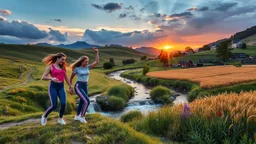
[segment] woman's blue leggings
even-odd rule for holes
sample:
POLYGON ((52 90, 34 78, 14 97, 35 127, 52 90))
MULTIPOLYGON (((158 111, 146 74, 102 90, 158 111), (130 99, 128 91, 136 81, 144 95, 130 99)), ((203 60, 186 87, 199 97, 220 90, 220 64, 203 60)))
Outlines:
POLYGON ((48 87, 48 93, 50 98, 51 106, 46 110, 45 115, 44 113, 45 118, 54 110, 57 108, 57 102, 58 104, 57 96, 58 96, 60 100, 61 106, 59 113, 59 117, 62 118, 65 111, 66 103, 66 93, 64 87, 64 83, 56 83, 52 81, 51 81, 48 87))
POLYGON ((80 98, 80 102, 77 108, 77 115, 81 114, 81 116, 82 118, 85 114, 90 104, 90 100, 88 96, 88 86, 87 82, 83 82, 77 81, 77 83, 76 83, 74 88, 76 93, 80 98))

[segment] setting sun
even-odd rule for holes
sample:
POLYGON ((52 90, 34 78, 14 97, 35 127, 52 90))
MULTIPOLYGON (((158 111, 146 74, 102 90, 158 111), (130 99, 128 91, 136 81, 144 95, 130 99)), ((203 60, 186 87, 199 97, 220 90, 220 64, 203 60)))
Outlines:
POLYGON ((164 49, 168 50, 168 49, 172 47, 170 46, 165 46, 164 49))

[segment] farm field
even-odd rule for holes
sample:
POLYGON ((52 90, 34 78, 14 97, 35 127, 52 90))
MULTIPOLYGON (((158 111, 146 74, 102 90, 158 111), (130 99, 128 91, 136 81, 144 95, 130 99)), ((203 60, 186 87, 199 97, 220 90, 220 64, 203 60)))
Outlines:
POLYGON ((201 88, 212 88, 216 87, 225 86, 247 82, 256 81, 256 75, 255 70, 256 72, 256 66, 244 66, 240 67, 228 66, 215 66, 213 67, 196 68, 190 69, 170 70, 165 71, 161 71, 149 72, 146 76, 157 78, 167 79, 171 79, 184 80, 194 82, 199 84, 201 88))

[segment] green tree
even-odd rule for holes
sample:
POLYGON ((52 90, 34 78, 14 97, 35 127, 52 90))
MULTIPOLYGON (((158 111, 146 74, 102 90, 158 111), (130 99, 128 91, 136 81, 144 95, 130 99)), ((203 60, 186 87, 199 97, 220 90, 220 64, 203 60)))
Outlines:
POLYGON ((216 51, 217 55, 216 56, 221 59, 221 60, 225 62, 226 61, 231 57, 232 53, 231 54, 231 49, 229 47, 231 43, 231 40, 230 39, 228 40, 221 42, 219 46, 217 47, 216 51))
POLYGON ((204 45, 203 48, 204 51, 210 50, 212 48, 210 46, 206 45, 204 45))
POLYGON ((103 64, 103 68, 106 69, 112 69, 113 65, 111 62, 106 62, 103 64))
POLYGON ((161 63, 163 63, 163 66, 168 66, 169 59, 170 59, 169 55, 167 51, 162 50, 159 56, 158 55, 159 58, 161 63))
POLYGON ((112 63, 113 67, 115 65, 114 60, 113 58, 110 58, 109 62, 112 63))
POLYGON ((190 47, 186 47, 185 50, 185 52, 193 52, 194 54, 194 50, 190 47))
POLYGON ((246 49, 247 47, 246 43, 243 42, 240 47, 242 49, 246 49))
POLYGON ((140 60, 143 61, 145 61, 147 58, 147 56, 143 55, 145 56, 142 56, 140 60))
POLYGON ((150 66, 147 64, 145 64, 143 68, 143 75, 147 75, 145 74, 148 73, 150 69, 150 66))

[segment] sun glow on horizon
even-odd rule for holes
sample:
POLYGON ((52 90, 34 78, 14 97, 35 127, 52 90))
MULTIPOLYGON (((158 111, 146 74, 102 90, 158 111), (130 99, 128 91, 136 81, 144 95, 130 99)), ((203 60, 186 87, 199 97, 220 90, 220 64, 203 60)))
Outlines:
POLYGON ((173 47, 167 45, 163 48, 167 50, 173 47))

